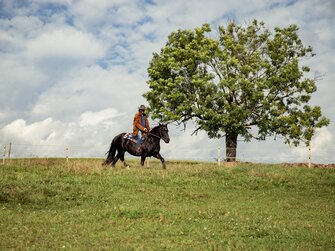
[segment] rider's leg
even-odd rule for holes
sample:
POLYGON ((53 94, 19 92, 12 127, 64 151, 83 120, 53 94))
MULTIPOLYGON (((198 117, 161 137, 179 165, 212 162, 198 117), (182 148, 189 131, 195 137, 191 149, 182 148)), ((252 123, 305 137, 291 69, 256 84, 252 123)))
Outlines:
POLYGON ((142 141, 142 133, 140 130, 138 133, 137 143, 136 141, 136 152, 138 152, 139 154, 140 150, 140 145, 142 141))

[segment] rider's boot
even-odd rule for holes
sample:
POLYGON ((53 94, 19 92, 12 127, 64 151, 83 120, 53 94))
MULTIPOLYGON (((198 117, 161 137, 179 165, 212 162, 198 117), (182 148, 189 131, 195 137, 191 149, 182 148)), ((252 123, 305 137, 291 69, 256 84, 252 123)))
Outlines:
POLYGON ((136 150, 136 155, 141 155, 142 153, 142 148, 140 144, 139 146, 136 150))

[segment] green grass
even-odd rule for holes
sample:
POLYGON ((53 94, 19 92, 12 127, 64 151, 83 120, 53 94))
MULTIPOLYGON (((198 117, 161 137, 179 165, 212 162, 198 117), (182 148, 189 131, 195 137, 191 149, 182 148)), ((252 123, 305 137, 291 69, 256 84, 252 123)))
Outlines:
POLYGON ((240 164, 229 166, 219 166, 209 163, 183 162, 169 162, 167 170, 162 170, 159 162, 151 161, 149 168, 140 168, 137 161, 130 161, 132 167, 129 171, 118 166, 114 169, 100 167, 101 160, 90 159, 65 161, 59 159, 43 160, 14 160, 9 164, 0 167, 0 250, 170 250, 270 250, 335 250, 335 169, 313 169, 272 165, 240 164))

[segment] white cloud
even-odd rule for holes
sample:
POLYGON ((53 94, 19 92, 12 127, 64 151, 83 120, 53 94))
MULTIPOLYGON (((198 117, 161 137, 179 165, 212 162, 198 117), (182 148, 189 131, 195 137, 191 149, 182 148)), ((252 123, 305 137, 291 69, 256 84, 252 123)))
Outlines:
POLYGON ((89 65, 95 63, 95 61, 103 56, 105 52, 104 46, 93 36, 77 30, 73 28, 61 28, 54 30, 45 32, 35 39, 28 42, 27 47, 27 55, 32 61, 37 63, 41 67, 47 66, 53 68, 48 70, 57 70, 58 67, 64 70, 70 67, 74 67, 78 65, 89 65))
POLYGON ((49 3, 56 4, 69 5, 71 4, 73 0, 34 0, 35 3, 47 4, 49 3))
POLYGON ((22 57, 15 55, 2 55, 0 62, 0 108, 6 110, 5 117, 11 118, 11 116, 22 116, 22 112, 25 112, 35 101, 38 96, 38 94, 45 84, 47 87, 47 81, 48 77, 43 73, 36 69, 34 65, 27 63, 22 57))
POLYGON ((197 135, 190 136, 196 128, 191 123, 187 126, 185 131, 180 127, 176 127, 172 125, 169 125, 169 133, 171 140, 169 144, 165 144, 162 140, 161 149, 162 147, 162 155, 167 156, 172 159, 176 159, 193 160, 191 159, 199 160, 214 161, 217 156, 217 147, 224 141, 214 139, 209 141, 207 134, 201 130, 197 135))
POLYGON ((327 151, 332 148, 334 148, 335 144, 334 137, 328 128, 322 128, 317 131, 315 136, 311 143, 313 151, 317 154, 321 155, 327 151))
POLYGON ((2 50, 0 51, 7 53, 15 53, 20 52, 25 49, 27 40, 39 34, 40 30, 43 26, 42 21, 38 17, 32 16, 17 16, 10 19, 0 19, 0 43, 2 50))
POLYGON ((50 88, 40 95, 32 109, 32 114, 41 118, 52 113, 54 117, 69 121, 71 120, 72 116, 77 115, 90 110, 96 111, 108 107, 116 107, 123 112, 135 110, 138 104, 139 98, 143 92, 144 80, 142 76, 135 72, 129 73, 124 69, 114 68, 107 70, 97 66, 92 67, 86 67, 77 71, 73 71, 57 82, 50 88))
POLYGON ((113 108, 109 108, 104 110, 96 112, 91 112, 91 111, 83 113, 80 117, 79 124, 81 127, 88 126, 95 126, 101 123, 105 124, 107 127, 115 123, 110 119, 112 119, 121 115, 113 108))
POLYGON ((17 140, 21 142, 28 142, 32 144, 40 143, 44 142, 46 137, 51 133, 50 130, 50 126, 51 126, 53 122, 52 118, 47 118, 47 119, 27 125, 26 121, 22 119, 19 119, 12 122, 4 127, 1 131, 2 135, 6 135, 2 137, 4 137, 8 139, 12 139, 17 140))
POLYGON ((60 120, 56 120, 49 118, 29 124, 25 120, 21 119, 16 120, 3 127, 0 132, 1 143, 7 143, 12 142, 13 150, 13 157, 42 156, 48 155, 51 156, 64 156, 64 149, 70 147, 71 157, 82 156, 94 156, 103 157, 108 148, 112 138, 122 131, 117 122, 120 115, 117 110, 111 108, 107 108, 97 112, 86 112, 75 118, 70 122, 64 122, 60 120))
POLYGON ((113 0, 115 1, 103 0, 98 1, 90 0, 84 0, 72 2, 70 10, 71 13, 74 17, 74 21, 77 26, 83 29, 93 29, 98 26, 102 26, 107 23, 110 25, 116 24, 119 25, 127 25, 135 23, 142 18, 142 11, 138 8, 136 8, 137 4, 135 1, 113 0))
MULTIPOLYGON (((311 152, 312 162, 317 163, 329 163, 334 161, 333 153, 335 152, 335 142, 333 134, 330 132, 328 128, 322 128, 317 130, 315 135, 312 139, 310 149, 311 147, 311 152)), ((295 158, 306 161, 308 159, 309 151, 307 147, 301 146, 300 147, 296 147, 292 148, 291 158, 295 156, 295 158)))

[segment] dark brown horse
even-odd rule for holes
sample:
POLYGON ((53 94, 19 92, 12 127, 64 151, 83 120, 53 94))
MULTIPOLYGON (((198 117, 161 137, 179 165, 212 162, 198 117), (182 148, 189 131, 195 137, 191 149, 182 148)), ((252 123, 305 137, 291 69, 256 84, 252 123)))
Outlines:
POLYGON ((169 143, 170 140, 168 132, 167 124, 160 124, 152 129, 146 136, 143 143, 141 147, 141 151, 140 155, 136 149, 136 143, 124 137, 127 133, 122 133, 114 137, 109 150, 107 158, 103 163, 103 165, 107 165, 111 164, 113 168, 119 159, 123 162, 125 167, 129 167, 126 163, 124 158, 125 152, 127 152, 134 156, 141 156, 141 166, 143 166, 145 161, 146 157, 150 157, 152 156, 160 160, 161 160, 164 169, 166 168, 165 161, 163 157, 159 154, 160 148, 160 139, 162 139, 165 143, 169 143))

